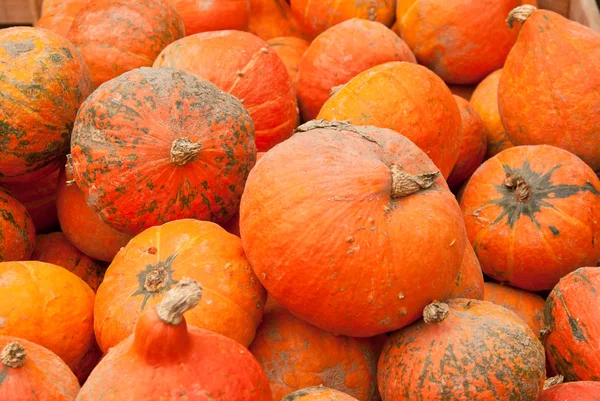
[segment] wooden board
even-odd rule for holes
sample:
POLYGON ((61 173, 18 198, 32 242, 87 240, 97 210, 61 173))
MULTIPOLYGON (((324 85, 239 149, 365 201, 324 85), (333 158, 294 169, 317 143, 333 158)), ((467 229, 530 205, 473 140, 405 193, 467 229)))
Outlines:
POLYGON ((538 0, 539 7, 545 9, 553 11, 558 13, 564 16, 568 17, 569 13, 570 4, 570 0, 538 0))
POLYGON ((569 14, 569 18, 600 32, 600 10, 596 0, 572 0, 570 4, 569 14))
POLYGON ((25 24, 30 25, 37 21, 39 18, 42 0, 0 0, 0 25, 8 26, 11 25, 21 25, 25 24))

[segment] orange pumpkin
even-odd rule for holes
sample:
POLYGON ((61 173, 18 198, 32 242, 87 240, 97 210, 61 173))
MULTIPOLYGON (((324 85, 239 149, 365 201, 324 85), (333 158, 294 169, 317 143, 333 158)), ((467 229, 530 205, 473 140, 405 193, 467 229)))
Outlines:
POLYGON ((418 319, 423 307, 433 299, 440 299, 453 286, 463 258, 466 238, 458 204, 435 166, 414 144, 394 131, 372 127, 360 127, 341 122, 312 121, 300 127, 298 133, 266 154, 250 173, 240 208, 240 224, 243 247, 256 274, 272 297, 296 316, 320 328, 339 334, 360 337, 372 336, 400 328, 418 319), (427 252, 421 247, 428 243, 427 252), (300 209, 302 213, 289 213, 300 209))
POLYGON ((41 15, 43 16, 50 13, 54 12, 54 11, 72 7, 78 4, 82 5, 87 4, 90 0, 43 0, 42 2, 41 15))
POLYGON ((461 203, 469 239, 475 250, 484 273, 501 282, 530 291, 550 290, 557 284, 560 278, 579 267, 594 265, 600 262, 600 244, 597 239, 600 235, 600 181, 589 167, 574 155, 564 150, 550 146, 541 145, 509 148, 484 163, 472 176, 465 190, 461 203))
POLYGON ((229 338, 213 332, 187 325, 183 313, 195 307, 205 296, 204 288, 198 283, 184 277, 180 282, 173 287, 159 304, 145 310, 135 327, 135 333, 109 351, 92 373, 77 396, 77 401, 118 400, 166 400, 185 399, 203 401, 271 401, 271 395, 265 373, 247 349, 229 338))
POLYGON ((484 301, 464 299, 455 299, 444 303, 435 303, 427 306, 423 313, 424 319, 391 335, 379 361, 378 381, 383 401, 424 400, 439 400, 443 399, 481 401, 535 400, 541 391, 545 380, 544 349, 532 331, 515 315, 503 307, 484 301))
POLYGON ((600 382, 594 381, 580 381, 578 382, 574 382, 559 384, 543 391, 537 401, 563 401, 567 400, 588 401, 600 401, 600 382))
POLYGON ((332 94, 332 90, 341 85, 345 84, 358 74, 380 64, 392 61, 405 61, 416 63, 416 59, 405 42, 386 26, 377 22, 354 18, 343 22, 328 29, 317 37, 310 45, 301 60, 298 69, 297 89, 301 112, 304 122, 314 119, 323 105, 332 94))
POLYGON ((458 105, 461 114, 462 128, 462 133, 458 155, 458 159, 447 181, 450 188, 455 188, 459 186, 473 174, 483 161, 486 153, 487 137, 487 131, 483 122, 477 113, 468 101, 460 97, 455 95, 455 99, 458 105))
POLYGON ((322 386, 315 386, 313 387, 308 387, 294 392, 282 398, 280 401, 357 401, 357 399, 345 393, 322 386))
POLYGON ((461 134, 461 117, 460 112, 452 94, 442 80, 426 68, 413 63, 403 62, 390 62, 372 68, 359 74, 351 80, 324 104, 317 118, 330 121, 337 120, 346 120, 355 125, 374 125, 379 127, 392 129, 405 136, 421 148, 438 167, 445 178, 449 176, 458 158, 461 134))
POLYGON ((455 96, 458 96, 468 101, 470 101, 474 91, 476 89, 476 85, 455 85, 449 84, 448 87, 455 96))
POLYGON ((200 282, 203 288, 203 301, 190 313, 188 321, 196 327, 205 328, 232 338, 245 346, 250 345, 261 319, 266 298, 266 293, 255 276, 244 254, 240 239, 213 223, 189 219, 183 219, 148 229, 135 237, 119 252, 106 272, 104 280, 98 289, 95 307, 95 331, 99 346, 105 352, 132 334, 139 317, 145 309, 151 308, 159 302, 173 285, 183 277, 189 277, 200 282))
POLYGON ((0 188, 0 218, 0 262, 11 261, 27 260, 31 255, 35 246, 35 230, 33 222, 25 207, 10 193, 0 188))
POLYGON ((302 57, 309 46, 308 42, 299 38, 288 36, 290 37, 278 37, 268 40, 267 43, 282 60, 289 74, 291 81, 295 83, 297 81, 298 69, 299 64, 302 57))
POLYGON ((72 1, 66 2, 63 6, 55 8, 48 12, 43 14, 39 20, 33 26, 50 30, 66 38, 67 37, 75 17, 79 12, 88 2, 88 0, 83 1, 72 1))
POLYGON ((0 152, 0 182, 31 183, 57 170, 69 148, 70 134, 79 106, 92 90, 90 73, 83 59, 75 47, 64 38, 47 30, 28 27, 17 27, 0 30, 0 94, 0 129, 2 133, 2 152, 0 152))
POLYGON ((471 245, 467 243, 463 260, 457 277, 454 285, 450 293, 445 298, 449 299, 458 298, 465 298, 483 300, 484 298, 484 281, 482 271, 476 255, 471 245))
POLYGON ((290 137, 298 122, 298 110, 294 89, 284 64, 274 51, 261 39, 247 32, 229 31, 205 33, 189 36, 170 45, 161 53, 154 64, 155 67, 162 66, 181 69, 200 76, 210 81, 226 92, 241 100, 254 122, 257 151, 266 151, 272 147, 290 137))
POLYGON ((248 27, 248 31, 264 40, 268 40, 279 37, 296 37, 300 38, 304 36, 300 25, 292 13, 290 5, 284 0, 250 0, 250 15, 248 27))
POLYGON ((76 378, 65 363, 55 354, 41 346, 21 338, 0 335, 0 401, 75 401, 80 388, 76 378))
POLYGON ((165 0, 103 0, 99 1, 90 1, 76 16, 67 37, 81 52, 90 70, 95 87, 128 71, 144 66, 150 66, 164 47, 185 35, 185 29, 182 19, 172 6, 165 0))
POLYGON ((508 55, 499 84, 498 101, 501 119, 510 140, 517 145, 547 144, 563 148, 577 155, 595 170, 600 170, 600 101, 600 33, 551 11, 536 9, 530 6, 523 6, 510 13, 508 23, 522 22, 517 42, 508 55))
POLYGON ((103 354, 94 338, 91 344, 85 354, 77 365, 73 368, 73 372, 77 378, 80 384, 84 384, 87 379, 93 370, 97 365, 103 356, 103 354))
POLYGON ((58 355, 72 370, 80 362, 92 344, 94 336, 92 315, 94 303, 94 292, 86 283, 74 274, 59 266, 35 261, 26 262, 5 262, 0 264, 0 334, 23 338, 43 346, 58 355))
POLYGON ((378 399, 376 377, 377 357, 368 339, 356 339, 344 336, 338 336, 315 327, 295 317, 279 305, 265 313, 263 320, 249 349, 264 369, 268 378, 273 396, 273 401, 277 401, 289 394, 305 387, 323 385, 350 395, 361 401, 369 401, 378 399))
POLYGON ((202 32, 226 30, 229 29, 242 30, 246 30, 248 26, 250 6, 249 5, 249 0, 169 0, 169 1, 181 17, 185 25, 185 31, 187 35, 191 35, 202 32))

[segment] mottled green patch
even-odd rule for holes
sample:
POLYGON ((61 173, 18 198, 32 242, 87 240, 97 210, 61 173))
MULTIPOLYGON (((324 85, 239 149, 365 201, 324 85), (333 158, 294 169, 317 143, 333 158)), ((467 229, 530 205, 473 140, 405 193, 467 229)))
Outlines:
POLYGON ((8 366, 4 366, 4 367, 0 372, 0 386, 2 386, 3 382, 4 382, 8 375, 8 372, 10 368, 8 366))
POLYGON ((137 277, 139 286, 138 290, 131 295, 132 297, 142 295, 143 299, 141 306, 141 310, 143 310, 149 298, 155 297, 158 294, 168 291, 177 281, 172 278, 173 273, 172 264, 176 255, 171 255, 165 261, 160 261, 154 265, 148 264, 145 270, 140 272, 137 277), (156 279, 161 281, 159 290, 153 291, 148 289, 148 284, 156 279))

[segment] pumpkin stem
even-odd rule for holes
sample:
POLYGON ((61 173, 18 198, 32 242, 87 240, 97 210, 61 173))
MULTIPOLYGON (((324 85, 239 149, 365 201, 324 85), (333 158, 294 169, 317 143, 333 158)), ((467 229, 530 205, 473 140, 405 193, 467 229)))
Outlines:
POLYGON ((156 310, 158 316, 161 321, 172 326, 177 326, 183 321, 183 313, 195 307, 200 301, 202 297, 202 287, 198 282, 187 278, 183 278, 170 290, 167 293, 161 302, 157 305, 156 310))
POLYGON ((441 302, 433 302, 425 307, 423 311, 423 319, 426 324, 435 323, 443 321, 449 314, 449 308, 448 304, 441 302))
POLYGON ((392 198, 395 199, 410 195, 422 189, 425 189, 431 187, 439 175, 439 171, 431 173, 420 174, 414 175, 403 171, 396 165, 391 165, 390 169, 392 177, 392 198))
POLYGON ((168 277, 168 273, 166 269, 162 266, 157 267, 146 275, 144 286, 145 290, 151 293, 155 293, 160 291, 161 289, 165 287, 168 277))
POLYGON ((517 7, 510 12, 506 20, 508 26, 512 29, 515 23, 515 22, 524 23, 532 13, 538 9, 534 6, 530 5, 523 5, 518 7, 517 7))
POLYGON ((552 387, 562 383, 564 382, 564 378, 562 375, 559 375, 546 379, 543 386, 543 390, 546 390, 552 387))
POLYGON ((198 143, 193 143, 187 138, 177 138, 172 144, 170 152, 170 161, 175 165, 180 166, 184 165, 190 161, 201 151, 202 145, 198 143))
POLYGON ((22 367, 25 363, 27 358, 27 354, 25 349, 20 343, 16 342, 11 343, 7 344, 0 354, 0 361, 6 366, 12 368, 18 368, 22 367))
POLYGON ((503 181, 503 185, 508 188, 514 190, 514 197, 517 202, 522 203, 527 203, 531 198, 531 187, 522 177, 514 175, 507 173, 505 180, 503 181))

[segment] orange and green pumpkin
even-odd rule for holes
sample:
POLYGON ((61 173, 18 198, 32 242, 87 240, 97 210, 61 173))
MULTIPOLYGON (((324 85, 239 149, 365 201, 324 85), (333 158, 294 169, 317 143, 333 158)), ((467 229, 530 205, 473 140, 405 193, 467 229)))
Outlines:
POLYGON ((10 193, 0 187, 0 262, 28 260, 32 253, 35 246, 35 230, 33 222, 25 207, 10 193))
POLYGON ((183 20, 185 27, 185 34, 190 35, 202 32, 232 29, 239 30, 246 30, 248 26, 250 9, 249 0, 169 0, 169 2, 176 10, 183 20))
POLYGON ((572 382, 559 384, 543 391, 537 401, 567 401, 571 400, 584 401, 600 401, 600 382, 594 381, 580 381, 578 382, 572 382))

